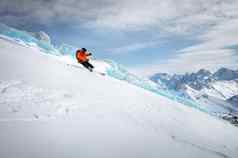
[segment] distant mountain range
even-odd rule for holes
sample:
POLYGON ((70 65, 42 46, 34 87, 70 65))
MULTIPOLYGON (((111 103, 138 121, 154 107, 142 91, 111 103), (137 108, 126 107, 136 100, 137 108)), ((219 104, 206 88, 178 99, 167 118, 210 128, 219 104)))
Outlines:
POLYGON ((178 92, 184 96, 191 99, 196 102, 211 109, 215 109, 222 113, 228 113, 237 114, 238 110, 238 70, 233 70, 226 68, 221 68, 213 73, 207 70, 202 69, 197 72, 193 73, 187 73, 182 75, 176 74, 171 75, 167 73, 157 73, 150 77, 151 80, 159 84, 164 83, 168 90, 172 90, 178 92))

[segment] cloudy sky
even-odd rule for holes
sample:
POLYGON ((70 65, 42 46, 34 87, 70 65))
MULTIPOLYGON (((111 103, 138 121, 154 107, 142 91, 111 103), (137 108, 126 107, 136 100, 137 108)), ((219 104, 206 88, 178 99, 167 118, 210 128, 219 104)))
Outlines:
POLYGON ((42 30, 48 33, 52 38, 54 44, 66 43, 80 47, 87 47, 98 58, 109 58, 123 64, 134 72, 143 75, 149 75, 158 72, 182 73, 187 72, 196 71, 201 68, 206 68, 211 70, 215 70, 220 67, 228 67, 238 69, 238 0, 152 0, 66 0, 0 0, 0 22, 22 29, 30 31, 38 31, 42 30))

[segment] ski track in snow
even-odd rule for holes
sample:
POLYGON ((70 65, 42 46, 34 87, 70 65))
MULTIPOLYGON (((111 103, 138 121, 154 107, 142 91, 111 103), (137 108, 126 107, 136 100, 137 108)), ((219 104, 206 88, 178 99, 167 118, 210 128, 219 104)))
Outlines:
MULTIPOLYGON (((161 124, 157 124, 157 126, 154 125, 152 120, 148 120, 144 119, 144 120, 134 117, 128 113, 128 115, 127 116, 136 123, 137 123, 137 125, 141 126, 145 129, 152 129, 154 132, 159 134, 162 130, 163 132, 163 133, 167 135, 174 141, 178 143, 188 145, 192 147, 208 153, 211 154, 224 158, 231 158, 231 157, 221 152, 217 151, 214 150, 207 147, 205 146, 207 145, 201 145, 190 142, 188 140, 184 140, 181 138, 180 138, 174 134, 173 134, 167 129, 166 131, 166 127, 161 124)), ((180 128, 181 128, 181 126, 177 127, 180 128)), ((225 148, 225 144, 223 147, 225 148)), ((182 123, 181 124, 182 126, 182 123)))
POLYGON ((197 144, 192 143, 188 141, 180 139, 174 136, 172 136, 172 139, 176 141, 177 142, 191 146, 203 151, 216 155, 223 158, 231 158, 231 157, 221 152, 216 151, 205 147, 197 144))

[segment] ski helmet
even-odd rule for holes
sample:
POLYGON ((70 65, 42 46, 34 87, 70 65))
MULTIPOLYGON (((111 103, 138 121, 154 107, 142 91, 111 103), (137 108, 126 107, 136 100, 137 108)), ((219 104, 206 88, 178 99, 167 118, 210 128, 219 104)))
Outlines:
POLYGON ((82 51, 86 52, 88 50, 85 48, 81 48, 82 51))

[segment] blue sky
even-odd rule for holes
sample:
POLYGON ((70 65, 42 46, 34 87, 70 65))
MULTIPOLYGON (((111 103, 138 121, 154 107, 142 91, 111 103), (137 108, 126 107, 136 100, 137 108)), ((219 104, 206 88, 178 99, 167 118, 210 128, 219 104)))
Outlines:
POLYGON ((85 47, 94 54, 95 58, 107 58, 112 59, 124 65, 134 72, 141 75, 150 75, 157 72, 161 72, 180 73, 196 71, 201 68, 205 68, 211 70, 215 70, 221 67, 238 68, 238 55, 237 51, 238 41, 238 0, 197 0, 150 0, 146 1, 140 0, 123 0, 119 1, 113 0, 40 0, 36 1, 32 0, 0 0, 0 22, 22 29, 30 31, 38 31, 42 30, 50 35, 54 44, 66 43, 80 47, 85 47))

